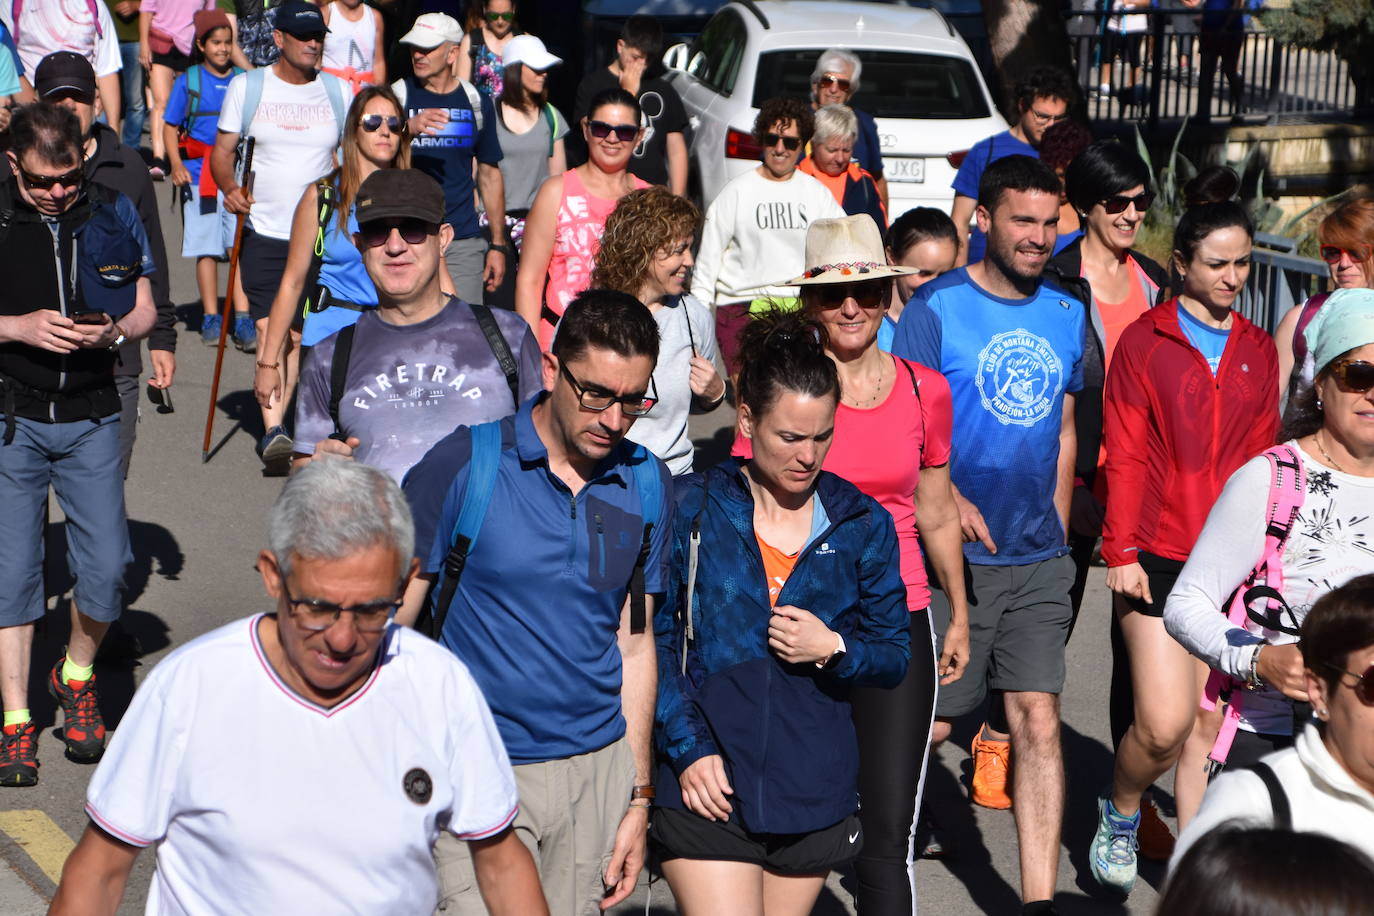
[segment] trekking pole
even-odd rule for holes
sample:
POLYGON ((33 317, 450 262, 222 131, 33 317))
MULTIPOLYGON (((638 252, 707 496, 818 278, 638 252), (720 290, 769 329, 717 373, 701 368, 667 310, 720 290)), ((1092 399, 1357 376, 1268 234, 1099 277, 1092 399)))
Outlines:
MULTIPOLYGON (((208 462, 227 334, 230 321, 222 319, 218 342, 217 352, 202 447, 202 463, 208 462)), ((240 257, 246 214, 241 213, 236 215, 236 224, 227 283, 225 310, 231 313, 224 318, 232 318, 234 303, 234 288, 240 257)), ((255 138, 251 136, 247 138, 244 154, 242 188, 251 195, 253 180, 252 164, 255 144, 255 138)))

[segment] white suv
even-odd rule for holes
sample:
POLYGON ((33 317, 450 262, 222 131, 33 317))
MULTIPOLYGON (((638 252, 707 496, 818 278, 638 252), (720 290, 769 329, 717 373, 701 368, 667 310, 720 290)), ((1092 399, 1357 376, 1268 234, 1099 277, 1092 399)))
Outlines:
POLYGON ((876 118, 890 198, 890 219, 915 206, 936 206, 948 212, 952 203, 951 183, 965 152, 977 141, 1006 129, 967 45, 937 11, 885 3, 802 0, 737 0, 721 8, 691 45, 676 45, 665 54, 669 79, 682 97, 691 125, 692 188, 708 206, 729 180, 757 165, 761 154, 751 132, 761 102, 778 95, 811 98, 810 78, 817 58, 827 48, 842 47, 856 54, 863 63, 859 88, 851 103, 876 118))

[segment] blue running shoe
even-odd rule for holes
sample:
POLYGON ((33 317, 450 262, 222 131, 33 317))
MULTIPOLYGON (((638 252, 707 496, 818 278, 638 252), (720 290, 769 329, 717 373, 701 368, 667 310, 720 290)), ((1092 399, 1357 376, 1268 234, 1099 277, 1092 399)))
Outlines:
POLYGON ((1099 798, 1099 823, 1090 848, 1089 860, 1093 876, 1101 886, 1117 890, 1123 894, 1129 894, 1137 878, 1137 834, 1140 822, 1139 812, 1130 817, 1119 815, 1108 797, 1099 798))
POLYGON ((222 326, 222 316, 217 315, 204 315, 200 332, 203 343, 208 346, 217 346, 222 326))
POLYGON ((235 317, 233 328, 233 336, 236 347, 243 352, 253 354, 256 350, 256 331, 255 324, 247 313, 238 313, 235 317))

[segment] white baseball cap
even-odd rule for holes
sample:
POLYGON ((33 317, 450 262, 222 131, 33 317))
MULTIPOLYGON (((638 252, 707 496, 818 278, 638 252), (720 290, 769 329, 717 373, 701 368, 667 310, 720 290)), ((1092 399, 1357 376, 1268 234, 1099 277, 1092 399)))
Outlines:
POLYGON ((463 36, 462 28, 454 18, 442 13, 426 13, 417 18, 412 28, 399 39, 399 43, 406 44, 428 49, 432 49, 445 42, 461 43, 463 36))
POLYGON ((534 70, 542 71, 563 63, 562 59, 548 52, 543 42, 535 35, 523 34, 510 39, 502 55, 502 66, 509 66, 520 63, 534 70))

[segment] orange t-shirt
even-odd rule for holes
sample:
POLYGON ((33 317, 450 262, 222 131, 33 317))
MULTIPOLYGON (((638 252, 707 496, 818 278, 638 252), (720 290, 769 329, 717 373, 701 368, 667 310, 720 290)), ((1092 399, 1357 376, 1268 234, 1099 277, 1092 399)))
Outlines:
POLYGON ((1119 303, 1108 303, 1097 296, 1097 307, 1103 323, 1104 341, 1104 377, 1109 370, 1115 348, 1123 330, 1151 307, 1141 281, 1144 272, 1128 254, 1128 259, 1133 270, 1128 294, 1125 300, 1119 303))
POLYGON ((762 557, 768 589, 770 606, 776 606, 777 598, 794 568, 800 553, 787 554, 768 544, 756 535, 762 557))

